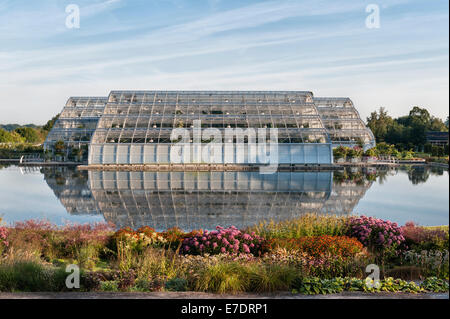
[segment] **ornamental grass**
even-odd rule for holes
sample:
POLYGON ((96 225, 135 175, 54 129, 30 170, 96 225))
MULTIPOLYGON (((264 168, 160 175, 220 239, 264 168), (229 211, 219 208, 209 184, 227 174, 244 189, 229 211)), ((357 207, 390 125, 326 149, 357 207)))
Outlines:
POLYGON ((311 214, 306 214, 302 216, 294 219, 279 222, 271 221, 262 222, 254 226, 248 228, 245 232, 254 232, 265 239, 282 238, 294 239, 307 236, 319 236, 323 235, 336 236, 346 235, 348 216, 329 215, 311 214))

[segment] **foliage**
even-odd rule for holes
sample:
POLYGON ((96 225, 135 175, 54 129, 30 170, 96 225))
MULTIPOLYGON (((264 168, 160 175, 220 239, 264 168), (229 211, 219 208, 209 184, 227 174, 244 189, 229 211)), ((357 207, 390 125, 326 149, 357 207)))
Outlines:
POLYGON ((172 249, 176 249, 180 248, 183 241, 185 237, 189 236, 183 232, 180 228, 176 227, 172 227, 161 233, 159 234, 166 240, 166 244, 165 246, 172 249))
MULTIPOLYGON (((0 291, 64 291, 66 275, 64 265, 74 263, 81 266, 81 291, 186 291, 190 290, 222 293, 287 291, 292 290, 305 293, 325 293, 354 290, 375 292, 386 291, 416 292, 421 291, 442 291, 449 288, 440 279, 448 278, 448 250, 441 251, 433 250, 421 251, 411 250, 400 254, 406 245, 396 243, 390 247, 385 243, 381 249, 393 250, 399 254, 388 267, 393 272, 382 271, 382 275, 391 274, 401 268, 415 267, 419 270, 417 278, 437 277, 424 281, 423 287, 398 279, 384 278, 379 288, 369 290, 364 279, 367 275, 365 269, 368 264, 376 263, 376 255, 362 247, 361 234, 371 238, 365 230, 354 238, 347 237, 352 231, 366 227, 374 234, 374 238, 365 242, 378 244, 378 233, 388 231, 385 240, 399 238, 398 225, 385 221, 362 222, 369 217, 347 217, 307 215, 293 221, 276 223, 270 222, 251 230, 240 231, 233 227, 226 229, 219 227, 214 233, 200 230, 186 233, 177 228, 159 232, 149 227, 142 227, 136 230, 125 228, 113 233, 109 225, 69 225, 58 227, 45 221, 28 221, 17 223, 12 227, 3 227, 7 234, 1 238, 9 243, 0 259, 0 291), (215 251, 201 251, 199 245, 214 242, 231 249, 215 251), (186 239, 193 255, 180 253, 181 245, 186 239), (245 253, 244 242, 249 248, 251 243, 261 246, 253 251, 245 253), (234 247, 233 239, 239 241, 239 249, 230 248, 230 242, 234 247), (227 246, 223 241, 223 237, 229 242, 227 246), (269 240, 262 239, 267 233, 269 240)), ((410 237, 420 243, 433 242, 435 237, 414 231, 410 237)), ((442 228, 424 228, 430 231, 442 230, 442 228)), ((373 248, 372 252, 379 253, 378 248, 373 248)), ((405 280, 406 276, 394 276, 405 280)))
POLYGON ((13 144, 1 144, 1 141, 0 143, 0 158, 20 158, 20 156, 30 154, 42 153, 43 152, 43 148, 42 146, 38 146, 27 143, 13 144))
POLYGON ((442 120, 431 115, 426 109, 415 106, 410 111, 408 115, 394 119, 388 115, 385 109, 381 108, 377 111, 371 113, 367 120, 367 124, 374 134, 377 143, 384 142, 394 144, 399 150, 408 150, 414 148, 418 148, 426 144, 426 131, 448 131, 448 128, 442 120))
POLYGON ((116 246, 117 245, 123 243, 130 247, 133 250, 139 252, 143 251, 146 248, 151 246, 154 247, 162 247, 167 241, 163 236, 159 234, 151 227, 146 226, 138 229, 139 230, 134 231, 130 228, 124 228, 119 230, 112 236, 112 240, 116 246))
POLYGON ((43 128, 44 131, 50 132, 50 131, 53 127, 54 124, 59 117, 59 114, 58 114, 55 116, 44 125, 43 128))
POLYGON ((424 250, 420 252, 414 251, 405 251, 403 257, 403 262, 407 264, 412 265, 419 268, 420 272, 423 277, 430 276, 435 276, 441 278, 449 278, 449 254, 448 250, 444 251, 437 251, 429 250, 431 251, 424 250))
POLYGON ((64 142, 65 141, 59 140, 54 144, 54 150, 56 155, 64 155, 64 154, 66 150, 66 146, 64 142))
POLYGON ((448 226, 440 228, 421 227, 412 222, 407 222, 402 228, 403 233, 406 241, 407 246, 412 249, 417 251, 428 250, 438 250, 443 251, 448 250, 449 244, 449 230, 448 226))
POLYGON ((279 222, 269 221, 270 222, 265 221, 251 227, 246 230, 248 233, 253 231, 258 235, 267 239, 276 238, 298 238, 306 236, 318 236, 325 235, 336 236, 345 235, 346 231, 348 217, 344 216, 332 215, 306 214, 294 219, 279 222))
POLYGON ((171 291, 186 291, 188 288, 188 282, 186 279, 182 278, 172 278, 165 283, 165 286, 166 290, 171 291))
POLYGON ((241 253, 250 254, 250 253, 256 256, 263 254, 263 249, 264 239, 258 236, 253 232, 250 234, 242 232, 233 226, 225 229, 224 227, 217 226, 215 231, 209 232, 206 230, 194 236, 185 238, 183 241, 180 252, 186 254, 193 254, 195 255, 209 253, 207 254, 231 253, 237 254, 241 253))
POLYGON ((271 250, 278 248, 284 248, 288 250, 297 250, 314 257, 319 257, 325 255, 331 255, 341 257, 353 257, 357 254, 362 252, 363 246, 357 239, 344 236, 335 236, 324 235, 320 236, 303 237, 296 239, 272 239, 270 243, 271 250))
POLYGON ((448 280, 445 280, 434 277, 430 277, 428 278, 427 278, 422 282, 421 287, 427 291, 439 293, 440 292, 448 292, 449 290, 449 284, 448 280))
POLYGON ((57 258, 70 258, 84 266, 90 267, 94 265, 98 260, 99 255, 104 248, 112 231, 110 225, 102 223, 80 225, 76 224, 69 225, 59 228, 47 221, 41 221, 30 220, 22 222, 18 222, 12 227, 9 230, 8 240, 10 245, 6 253, 14 253, 9 250, 29 251, 38 256, 42 256, 48 261, 57 258))
POLYGON ((358 146, 356 146, 352 148, 349 148, 347 152, 347 156, 350 158, 357 158, 362 156, 363 152, 362 148, 358 146))
POLYGON ((19 261, 17 262, 0 264, 0 291, 6 291, 10 292, 17 291, 62 291, 66 290, 65 281, 67 274, 63 268, 54 268, 46 267, 40 263, 28 261, 19 261))
POLYGON ((364 153, 365 156, 372 157, 376 157, 378 154, 377 150, 375 149, 377 148, 371 148, 367 150, 364 153))
POLYGON ((0 128, 0 143, 21 143, 25 142, 25 139, 20 135, 16 132, 9 132, 5 130, 0 128))
POLYGON ((109 281, 104 281, 100 282, 100 289, 101 291, 110 292, 115 292, 119 291, 118 284, 118 282, 113 280, 109 281))
POLYGON ((307 278, 303 278, 296 283, 293 292, 296 293, 300 293, 309 295, 339 293, 345 291, 386 292, 403 292, 412 293, 425 292, 425 288, 417 285, 413 282, 409 282, 399 279, 395 279, 389 277, 379 281, 379 286, 375 286, 373 281, 354 278, 344 278, 340 277, 329 279, 321 279, 317 277, 311 277, 307 278), (373 284, 372 288, 369 284, 373 284))
POLYGON ((345 159, 347 155, 347 153, 349 149, 348 147, 340 146, 338 147, 333 149, 333 154, 334 158, 339 159, 339 158, 343 158, 345 159))
POLYGON ((351 217, 348 224, 349 228, 348 231, 348 235, 356 238, 365 246, 375 252, 382 253, 391 252, 401 247, 405 240, 402 228, 395 223, 392 222, 365 216, 361 216, 359 217, 351 217))
POLYGON ((9 246, 8 237, 8 233, 9 233, 7 228, 5 227, 0 226, 0 256, 1 256, 4 250, 9 246))
POLYGON ((24 142, 29 143, 34 143, 43 142, 43 140, 37 130, 29 127, 20 127, 14 130, 14 132, 15 132, 21 136, 24 140, 24 142))

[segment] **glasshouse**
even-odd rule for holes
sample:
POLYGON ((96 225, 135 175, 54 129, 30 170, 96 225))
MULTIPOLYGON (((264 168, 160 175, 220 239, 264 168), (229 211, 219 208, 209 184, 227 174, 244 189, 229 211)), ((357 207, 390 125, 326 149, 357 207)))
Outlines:
POLYGON ((375 140, 371 131, 364 124, 349 98, 316 98, 310 91, 112 91, 107 98, 89 97, 69 99, 44 145, 47 153, 61 160, 76 160, 96 164, 157 164, 180 163, 269 164, 276 154, 276 164, 328 164, 333 162, 332 148, 340 145, 351 146, 359 145, 366 149, 375 146, 375 140))
POLYGON ((62 160, 87 161, 88 156, 88 147, 92 136, 97 126, 99 119, 103 113, 107 101, 107 97, 70 97, 59 116, 52 129, 49 133, 43 147, 47 152, 51 152, 55 159, 62 160))

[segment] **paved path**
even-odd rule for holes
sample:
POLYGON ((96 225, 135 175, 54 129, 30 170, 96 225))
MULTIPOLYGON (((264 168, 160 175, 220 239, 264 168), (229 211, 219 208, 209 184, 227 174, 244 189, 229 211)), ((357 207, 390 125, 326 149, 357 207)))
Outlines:
POLYGON ((266 294, 239 294, 235 295, 227 294, 223 295, 217 294, 194 292, 150 292, 146 293, 140 292, 77 292, 55 293, 51 292, 25 293, 4 293, 0 292, 0 299, 449 299, 449 293, 422 293, 418 294, 398 293, 374 293, 352 292, 344 292, 339 294, 307 296, 307 295, 286 293, 266 294))

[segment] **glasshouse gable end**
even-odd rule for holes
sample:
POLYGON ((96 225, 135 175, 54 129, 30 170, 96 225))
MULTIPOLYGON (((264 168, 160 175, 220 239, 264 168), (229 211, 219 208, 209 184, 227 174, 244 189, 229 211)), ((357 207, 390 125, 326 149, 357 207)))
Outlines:
POLYGON ((339 146, 361 146, 366 149, 376 146, 374 136, 361 119, 351 100, 347 98, 317 98, 309 91, 112 91, 108 97, 70 97, 44 144, 47 155, 59 161, 75 161, 98 165, 121 164, 219 163, 224 164, 266 164, 275 158, 277 164, 329 164, 333 163, 332 148, 339 146))

